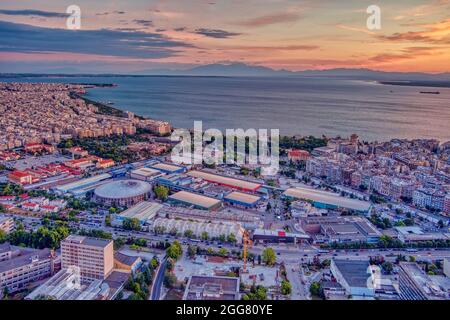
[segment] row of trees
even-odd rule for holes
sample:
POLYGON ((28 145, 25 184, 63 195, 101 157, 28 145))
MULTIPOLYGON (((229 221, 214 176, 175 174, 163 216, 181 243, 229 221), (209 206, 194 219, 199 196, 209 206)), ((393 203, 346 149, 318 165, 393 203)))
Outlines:
POLYGON ((410 248, 450 248, 450 240, 434 240, 426 241, 415 243, 410 243, 406 244, 402 243, 399 239, 395 239, 386 235, 382 235, 377 243, 374 244, 365 242, 340 243, 334 242, 330 244, 322 244, 320 248, 327 249, 364 249, 387 248, 395 249, 410 248))
POLYGON ((39 249, 48 248, 56 249, 59 248, 61 240, 65 239, 69 235, 70 231, 64 222, 57 222, 52 226, 48 227, 42 226, 35 231, 26 231, 21 223, 18 223, 16 229, 8 235, 0 235, 0 243, 6 241, 14 245, 26 247, 30 247, 39 249))
MULTIPOLYGON (((236 237, 234 233, 230 233, 228 236, 224 234, 222 234, 217 237, 210 237, 210 236, 207 231, 203 231, 198 238, 200 238, 202 240, 217 240, 223 242, 236 243, 237 241, 236 237)), ((192 230, 189 229, 184 231, 184 233, 180 233, 177 228, 173 227, 168 233, 172 236, 183 236, 187 238, 194 239, 196 239, 197 237, 192 230)), ((166 227, 162 226, 157 226, 154 228, 154 232, 156 235, 165 234, 167 230, 166 227)))

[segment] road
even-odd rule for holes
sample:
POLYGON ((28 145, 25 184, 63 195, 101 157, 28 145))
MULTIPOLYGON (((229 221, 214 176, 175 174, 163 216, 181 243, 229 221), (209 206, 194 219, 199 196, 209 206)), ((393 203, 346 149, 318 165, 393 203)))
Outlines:
POLYGON ((156 275, 155 279, 153 283, 151 292, 150 296, 150 300, 159 300, 161 292, 162 286, 164 280, 164 276, 166 268, 167 263, 167 259, 168 258, 164 257, 161 264, 158 269, 156 275))
POLYGON ((286 268, 287 278, 290 282, 292 287, 291 298, 291 300, 307 300, 307 295, 305 291, 305 286, 301 283, 302 279, 302 274, 299 268, 298 264, 286 264, 286 268))

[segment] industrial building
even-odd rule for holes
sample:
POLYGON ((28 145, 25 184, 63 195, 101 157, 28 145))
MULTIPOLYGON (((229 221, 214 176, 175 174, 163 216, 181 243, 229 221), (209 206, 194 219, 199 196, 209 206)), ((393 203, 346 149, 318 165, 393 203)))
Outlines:
POLYGON ((169 203, 185 205, 186 206, 206 210, 215 210, 221 207, 222 203, 220 200, 213 198, 194 193, 185 191, 180 191, 168 197, 169 203))
POLYGON ((27 300, 34 300, 42 298, 57 300, 82 300, 86 301, 91 300, 112 300, 116 298, 118 293, 122 290, 129 277, 129 273, 125 272, 114 271, 105 279, 98 279, 88 282, 82 281, 79 276, 77 268, 68 268, 60 271, 24 298, 27 300))
POLYGON ((129 206, 134 205, 138 203, 147 199, 151 191, 151 185, 145 181, 135 180, 130 180, 122 180, 116 181, 101 185, 100 187, 96 188, 94 192, 95 200, 99 203, 109 206, 129 206))
POLYGON ((370 266, 369 261, 361 260, 348 260, 336 259, 332 258, 330 269, 335 279, 345 290, 345 294, 353 299, 373 299, 375 296, 375 288, 368 285, 371 281, 371 274, 369 266, 370 266))
POLYGON ((107 182, 112 176, 106 173, 83 179, 70 183, 55 187, 54 191, 59 194, 64 194, 69 193, 75 196, 80 196, 84 195, 88 192, 93 190, 102 184, 107 182))
POLYGON ((311 239, 311 237, 305 234, 285 232, 284 230, 274 230, 260 229, 256 229, 253 234, 253 242, 274 243, 298 243, 309 242, 311 239))
POLYGON ((326 242, 331 243, 335 242, 340 243, 360 242, 371 243, 378 243, 381 233, 366 219, 362 217, 348 216, 317 216, 315 217, 309 217, 301 218, 300 221, 301 226, 304 231, 312 235, 316 243, 326 242))
POLYGON ((151 181, 162 175, 161 171, 145 167, 134 170, 130 172, 130 178, 145 181, 151 181))
POLYGON ((240 288, 240 279, 236 277, 212 276, 205 276, 195 275, 190 277, 186 286, 185 291, 183 296, 183 300, 239 300, 240 296, 239 292, 240 288))
POLYGON ((343 197, 335 193, 328 192, 320 190, 299 187, 287 189, 283 194, 286 197, 299 200, 304 200, 312 202, 313 205, 318 208, 329 209, 344 209, 351 210, 362 213, 366 213, 369 212, 371 205, 369 202, 355 199, 351 199, 343 197))
POLYGON ((148 166, 149 168, 154 169, 163 173, 168 174, 182 173, 186 171, 187 170, 186 167, 176 165, 172 164, 162 163, 156 163, 158 164, 153 164, 148 166))
POLYGON ((195 178, 199 178, 209 182, 214 183, 232 188, 237 190, 254 192, 261 188, 262 184, 235 178, 225 176, 216 174, 209 173, 204 171, 194 171, 196 170, 186 173, 190 176, 195 178))
POLYGON ((158 218, 153 222, 153 231, 162 231, 167 234, 173 230, 182 235, 188 230, 192 231, 193 235, 197 237, 201 237, 203 232, 207 232, 210 239, 211 238, 216 238, 223 235, 227 237, 232 234, 234 235, 238 243, 242 243, 243 234, 244 230, 239 223, 229 222, 214 222, 198 221, 178 219, 158 218))
POLYGON ((161 176, 156 179, 156 181, 158 185, 162 185, 168 187, 170 190, 175 191, 187 190, 187 191, 191 190, 190 185, 193 181, 192 177, 187 176, 184 174, 169 174, 171 175, 161 176))
POLYGON ((0 244, 0 290, 7 289, 10 294, 24 289, 29 285, 33 283, 48 278, 60 269, 60 260, 52 250, 48 249, 44 249, 40 250, 28 248, 24 248, 12 246, 7 243, 0 244))
POLYGON ((404 226, 402 227, 395 227, 398 235, 399 240, 406 244, 418 243, 423 242, 443 240, 450 240, 450 235, 448 234, 437 232, 426 232, 421 228, 417 226, 404 226))
POLYGON ((141 225, 147 224, 147 221, 155 217, 158 212, 163 206, 162 204, 146 201, 144 201, 126 210, 115 216, 113 224, 122 225, 122 222, 126 219, 136 218, 140 221, 141 225))
POLYGON ((231 192, 223 198, 225 203, 242 207, 248 208, 252 208, 257 206, 261 199, 261 197, 254 195, 249 194, 240 192, 231 192))

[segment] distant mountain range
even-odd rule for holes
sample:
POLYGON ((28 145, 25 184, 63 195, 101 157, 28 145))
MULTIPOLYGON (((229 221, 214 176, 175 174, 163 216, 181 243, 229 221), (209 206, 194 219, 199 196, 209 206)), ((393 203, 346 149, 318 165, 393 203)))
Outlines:
MULTIPOLYGON (((200 66, 185 70, 163 69, 155 69, 145 70, 131 74, 97 74, 93 75, 87 74, 60 74, 38 75, 41 76, 115 76, 240 76, 281 77, 329 77, 346 79, 384 81, 425 81, 450 82, 450 73, 431 74, 427 73, 411 72, 390 72, 376 71, 369 69, 358 69, 342 68, 323 70, 309 70, 296 72, 285 70, 276 70, 266 67, 258 66, 254 66, 242 63, 237 63, 219 64, 211 64, 200 66)), ((2 74, 2 76, 30 76, 30 74, 2 74)))

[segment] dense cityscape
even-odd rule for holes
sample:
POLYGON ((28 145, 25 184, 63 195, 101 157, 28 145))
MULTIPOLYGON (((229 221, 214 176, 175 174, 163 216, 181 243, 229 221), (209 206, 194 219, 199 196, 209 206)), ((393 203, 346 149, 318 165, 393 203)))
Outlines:
POLYGON ((84 98, 85 91, 97 85, 37 83, 0 83, 0 255, 0 298, 7 300, 356 300, 450 300, 450 142, 427 139, 393 139, 385 142, 365 141, 354 134, 348 137, 283 136, 280 141, 280 171, 273 176, 262 176, 259 165, 188 165, 171 162, 170 152, 174 145, 170 138, 172 127, 169 123, 142 117, 84 98))

